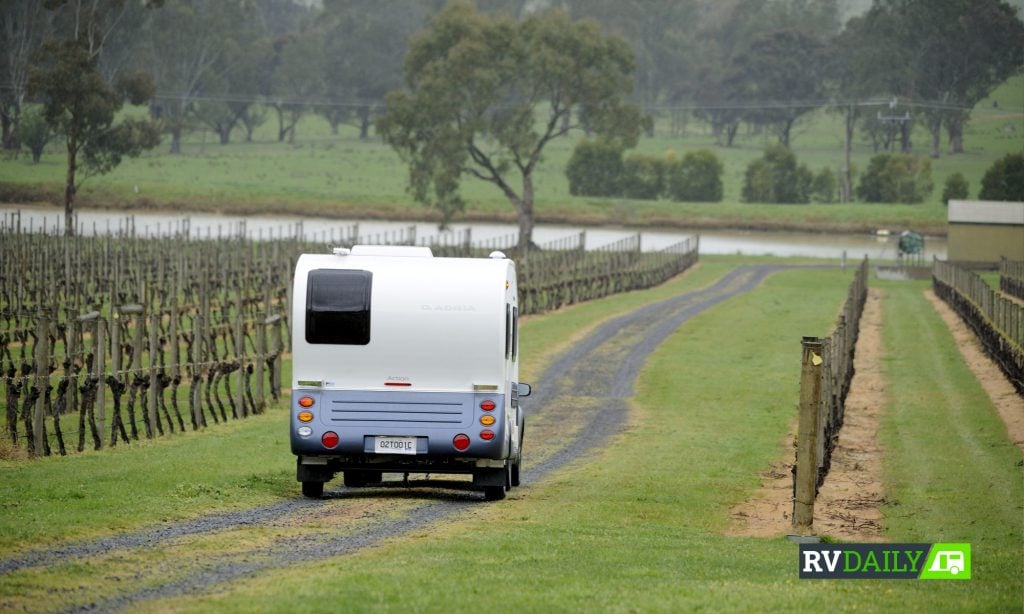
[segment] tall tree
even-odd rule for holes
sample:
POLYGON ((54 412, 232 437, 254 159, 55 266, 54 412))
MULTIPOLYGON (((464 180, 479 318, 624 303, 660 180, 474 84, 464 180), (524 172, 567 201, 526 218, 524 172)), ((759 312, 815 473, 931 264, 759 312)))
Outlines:
POLYGON ((31 56, 41 44, 49 29, 50 15, 38 0, 6 0, 0 9, 0 125, 2 129, 2 147, 7 150, 17 150, 19 146, 17 134, 17 127, 27 91, 27 82, 31 56))
POLYGON ((361 139, 367 139, 374 115, 383 109, 385 94, 402 86, 402 63, 409 37, 422 28, 428 14, 434 7, 429 3, 418 0, 392 0, 386 3, 375 0, 325 0, 324 5, 324 20, 326 24, 324 75, 325 94, 331 104, 318 107, 317 112, 327 118, 335 132, 339 123, 350 121, 359 128, 361 139))
POLYGON ((211 85, 217 83, 230 68, 225 58, 235 39, 232 35, 244 18, 245 10, 241 0, 171 0, 146 23, 144 31, 148 44, 145 60, 160 88, 154 110, 171 136, 170 153, 180 153, 183 133, 196 121, 195 113, 197 101, 209 88, 216 91, 211 85))
POLYGON ((692 65, 698 53, 695 37, 699 9, 695 0, 570 0, 568 3, 572 17, 590 17, 600 22, 606 30, 625 39, 633 48, 636 64, 636 92, 646 112, 652 112, 659 104, 678 100, 689 94, 688 87, 693 84, 692 65))
POLYGON ((125 75, 114 87, 107 83, 100 74, 96 56, 91 53, 85 41, 66 39, 45 44, 37 53, 29 77, 28 86, 30 94, 44 101, 43 112, 46 122, 65 138, 67 153, 67 166, 64 203, 65 215, 65 233, 74 234, 74 207, 76 193, 82 181, 92 175, 108 172, 119 164, 123 156, 134 156, 159 143, 159 131, 152 122, 127 118, 115 124, 115 116, 126 101, 140 105, 152 97, 154 88, 151 80, 145 75, 125 75))
POLYGON ((278 120, 278 142, 293 142, 295 138, 295 128, 300 118, 311 108, 312 104, 321 100, 325 94, 323 65, 325 61, 324 45, 325 41, 324 35, 319 29, 308 27, 297 33, 274 42, 275 61, 271 78, 271 87, 268 97, 269 105, 275 110, 278 120))
POLYGON ((439 207, 445 221, 464 207, 458 187, 464 174, 496 185, 518 212, 520 249, 531 245, 534 222, 534 172, 547 145, 576 127, 569 117, 584 118, 597 133, 633 144, 643 123, 639 109, 625 101, 632 89, 632 52, 622 39, 603 35, 594 21, 571 21, 564 11, 533 13, 520 22, 506 16, 487 16, 469 2, 450 2, 411 43, 405 66, 408 90, 389 93, 386 114, 378 123, 378 129, 409 165, 409 187, 417 200, 439 207), (513 176, 519 177, 519 187, 513 186, 513 176))
POLYGON ((864 18, 867 32, 888 30, 897 36, 900 47, 889 71, 905 80, 899 88, 923 104, 926 124, 932 135, 932 157, 939 157, 943 125, 949 130, 951 153, 963 152, 963 126, 970 109, 989 94, 995 87, 1024 66, 1024 25, 1010 5, 1000 0, 946 0, 939 2, 924 0, 877 0, 864 18))
POLYGON ((824 45, 814 37, 799 30, 786 29, 764 33, 755 38, 747 52, 736 59, 738 70, 742 75, 747 100, 757 101, 760 107, 747 111, 746 118, 754 124, 773 125, 777 130, 779 141, 783 146, 789 147, 792 127, 801 116, 822 105, 824 93, 823 87, 824 45))

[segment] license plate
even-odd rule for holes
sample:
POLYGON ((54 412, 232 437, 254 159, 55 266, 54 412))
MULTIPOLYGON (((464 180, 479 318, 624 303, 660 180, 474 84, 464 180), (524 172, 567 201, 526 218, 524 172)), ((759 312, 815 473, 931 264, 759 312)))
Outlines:
POLYGON ((374 452, 380 454, 400 454, 415 455, 417 447, 417 437, 412 437, 378 436, 374 438, 374 452))

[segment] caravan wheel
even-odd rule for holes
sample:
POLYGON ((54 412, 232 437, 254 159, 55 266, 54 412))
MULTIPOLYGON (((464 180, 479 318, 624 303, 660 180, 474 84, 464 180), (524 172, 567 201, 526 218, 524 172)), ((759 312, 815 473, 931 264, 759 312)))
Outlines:
POLYGON ((302 493, 305 497, 318 499, 323 497, 324 486, 324 482, 316 481, 306 481, 301 483, 302 485, 302 493))

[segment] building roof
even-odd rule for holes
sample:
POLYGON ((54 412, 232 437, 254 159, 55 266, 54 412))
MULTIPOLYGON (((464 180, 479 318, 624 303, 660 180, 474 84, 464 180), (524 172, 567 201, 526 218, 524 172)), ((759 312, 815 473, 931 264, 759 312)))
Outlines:
POLYGON ((1024 226, 1024 202, 973 201, 955 200, 950 200, 948 208, 948 223, 1011 225, 1019 225, 1024 226))

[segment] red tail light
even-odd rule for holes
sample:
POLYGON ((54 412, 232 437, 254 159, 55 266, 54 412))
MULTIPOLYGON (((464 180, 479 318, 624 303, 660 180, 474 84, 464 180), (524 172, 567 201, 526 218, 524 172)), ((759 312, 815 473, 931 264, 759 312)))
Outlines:
POLYGON ((469 437, 464 434, 457 434, 453 439, 453 445, 457 451, 465 451, 469 447, 471 442, 469 437))
POLYGON ((494 432, 488 429, 485 429, 480 432, 481 439, 489 441, 495 438, 494 432))
POLYGON ((334 431, 329 431, 324 433, 321 439, 324 446, 328 448, 332 448, 336 446, 339 442, 339 437, 334 431))
POLYGON ((314 398, 310 396, 303 396, 299 398, 298 403, 301 407, 305 408, 309 408, 313 406, 315 402, 314 398))
POLYGON ((485 411, 491 411, 495 409, 496 405, 494 401, 490 400, 485 400, 480 403, 480 408, 485 411))

